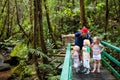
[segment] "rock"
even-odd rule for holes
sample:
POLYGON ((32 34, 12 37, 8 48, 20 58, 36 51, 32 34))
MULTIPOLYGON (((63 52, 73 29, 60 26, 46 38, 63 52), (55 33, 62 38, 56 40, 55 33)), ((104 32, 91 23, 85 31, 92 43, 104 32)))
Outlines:
POLYGON ((4 59, 2 55, 0 53, 0 71, 3 70, 10 69, 11 66, 9 64, 5 63, 4 64, 4 59))
POLYGON ((9 64, 5 63, 0 63, 0 71, 7 70, 11 68, 11 66, 9 64))

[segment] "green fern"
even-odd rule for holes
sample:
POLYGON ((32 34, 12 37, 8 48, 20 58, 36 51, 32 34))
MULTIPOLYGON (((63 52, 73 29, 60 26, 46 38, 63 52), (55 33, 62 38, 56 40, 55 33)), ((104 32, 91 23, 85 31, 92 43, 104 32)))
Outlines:
POLYGON ((49 76, 48 80, 60 80, 60 75, 54 76, 55 75, 50 75, 52 76, 49 76))
POLYGON ((12 57, 17 56, 15 57, 23 58, 27 58, 28 56, 28 49, 26 44, 19 44, 17 45, 16 45, 14 49, 12 51, 10 55, 12 57))
POLYGON ((23 79, 25 74, 32 75, 32 74, 36 74, 35 67, 34 63, 33 65, 28 65, 23 61, 25 60, 21 60, 20 64, 14 68, 12 70, 12 74, 16 74, 15 73, 19 75, 18 79, 21 80, 23 79))
POLYGON ((48 56, 43 53, 43 52, 36 49, 31 48, 30 47, 29 52, 38 56, 41 58, 45 57, 46 58, 50 58, 48 56))

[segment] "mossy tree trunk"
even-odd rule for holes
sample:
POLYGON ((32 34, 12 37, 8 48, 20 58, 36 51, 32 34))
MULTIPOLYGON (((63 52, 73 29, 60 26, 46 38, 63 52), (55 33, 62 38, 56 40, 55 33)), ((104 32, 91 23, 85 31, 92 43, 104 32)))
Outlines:
MULTIPOLYGON (((106 0, 106 8, 105 21, 105 28, 104 26, 105 30, 105 34, 106 33, 107 33, 108 21, 109 10, 108 9, 108 0, 106 0)), ((107 39, 107 34, 104 35, 106 36, 103 38, 107 39)))
MULTIPOLYGON (((46 55, 47 55, 47 51, 46 44, 44 38, 43 24, 42 21, 43 17, 42 19, 42 0, 34 0, 34 29, 33 27, 34 31, 34 37, 33 35, 34 41, 34 47, 36 50, 39 46, 41 48, 42 52, 46 55), (39 44, 37 43, 40 42, 39 44)), ((43 77, 44 79, 44 74, 41 74, 40 71, 39 67, 37 66, 39 66, 38 59, 39 57, 35 55, 33 58, 34 58, 35 62, 37 75, 40 80, 44 80, 43 77)), ((48 63, 48 60, 45 58, 43 58, 43 63, 48 63)))
POLYGON ((75 6, 75 0, 72 0, 73 9, 75 6))
MULTIPOLYGON (((34 41, 33 44, 34 42, 33 48, 36 49, 37 49, 38 45, 37 47, 38 38, 38 34, 37 36, 38 32, 37 29, 38 31, 38 5, 41 3, 38 3, 38 0, 34 0, 34 29, 33 27, 34 31, 33 29, 34 34, 33 37, 34 41)), ((35 62, 37 75, 39 79, 40 80, 41 79, 42 80, 40 75, 40 71, 38 66, 39 66, 38 60, 38 56, 35 54, 34 53, 33 58, 35 62)), ((41 1, 40 0, 40 2, 41 2, 41 1)))
POLYGON ((80 18, 81 26, 83 27, 87 27, 87 23, 85 15, 85 14, 84 1, 85 0, 80 0, 80 18))
POLYGON ((29 38, 28 34, 26 33, 23 27, 20 23, 19 16, 19 11, 18 7, 17 0, 15 0, 16 13, 17 23, 20 29, 20 30, 23 34, 23 36, 26 36, 24 37, 29 38))
POLYGON ((53 33, 52 26, 50 20, 49 14, 49 10, 47 6, 47 2, 48 1, 44 0, 44 6, 46 11, 46 15, 48 27, 49 31, 52 41, 54 44, 55 45, 54 48, 57 48, 56 40, 54 34, 53 33))

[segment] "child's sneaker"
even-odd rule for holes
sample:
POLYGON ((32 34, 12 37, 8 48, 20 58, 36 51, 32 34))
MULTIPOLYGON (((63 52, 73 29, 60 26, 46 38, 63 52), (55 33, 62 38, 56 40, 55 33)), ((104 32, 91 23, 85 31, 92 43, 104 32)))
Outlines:
POLYGON ((75 72, 78 74, 80 74, 82 72, 79 70, 75 72))
POLYGON ((91 72, 88 70, 83 74, 89 74, 91 72))
POLYGON ((79 71, 79 69, 75 69, 75 72, 78 73, 79 71))

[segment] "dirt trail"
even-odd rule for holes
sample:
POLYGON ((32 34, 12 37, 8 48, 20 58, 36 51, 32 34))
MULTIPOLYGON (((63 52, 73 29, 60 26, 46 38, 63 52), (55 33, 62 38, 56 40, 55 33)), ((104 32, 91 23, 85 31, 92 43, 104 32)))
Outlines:
POLYGON ((9 71, 0 71, 0 80, 8 80, 8 78, 9 78, 11 74, 11 70, 7 70, 9 71))

